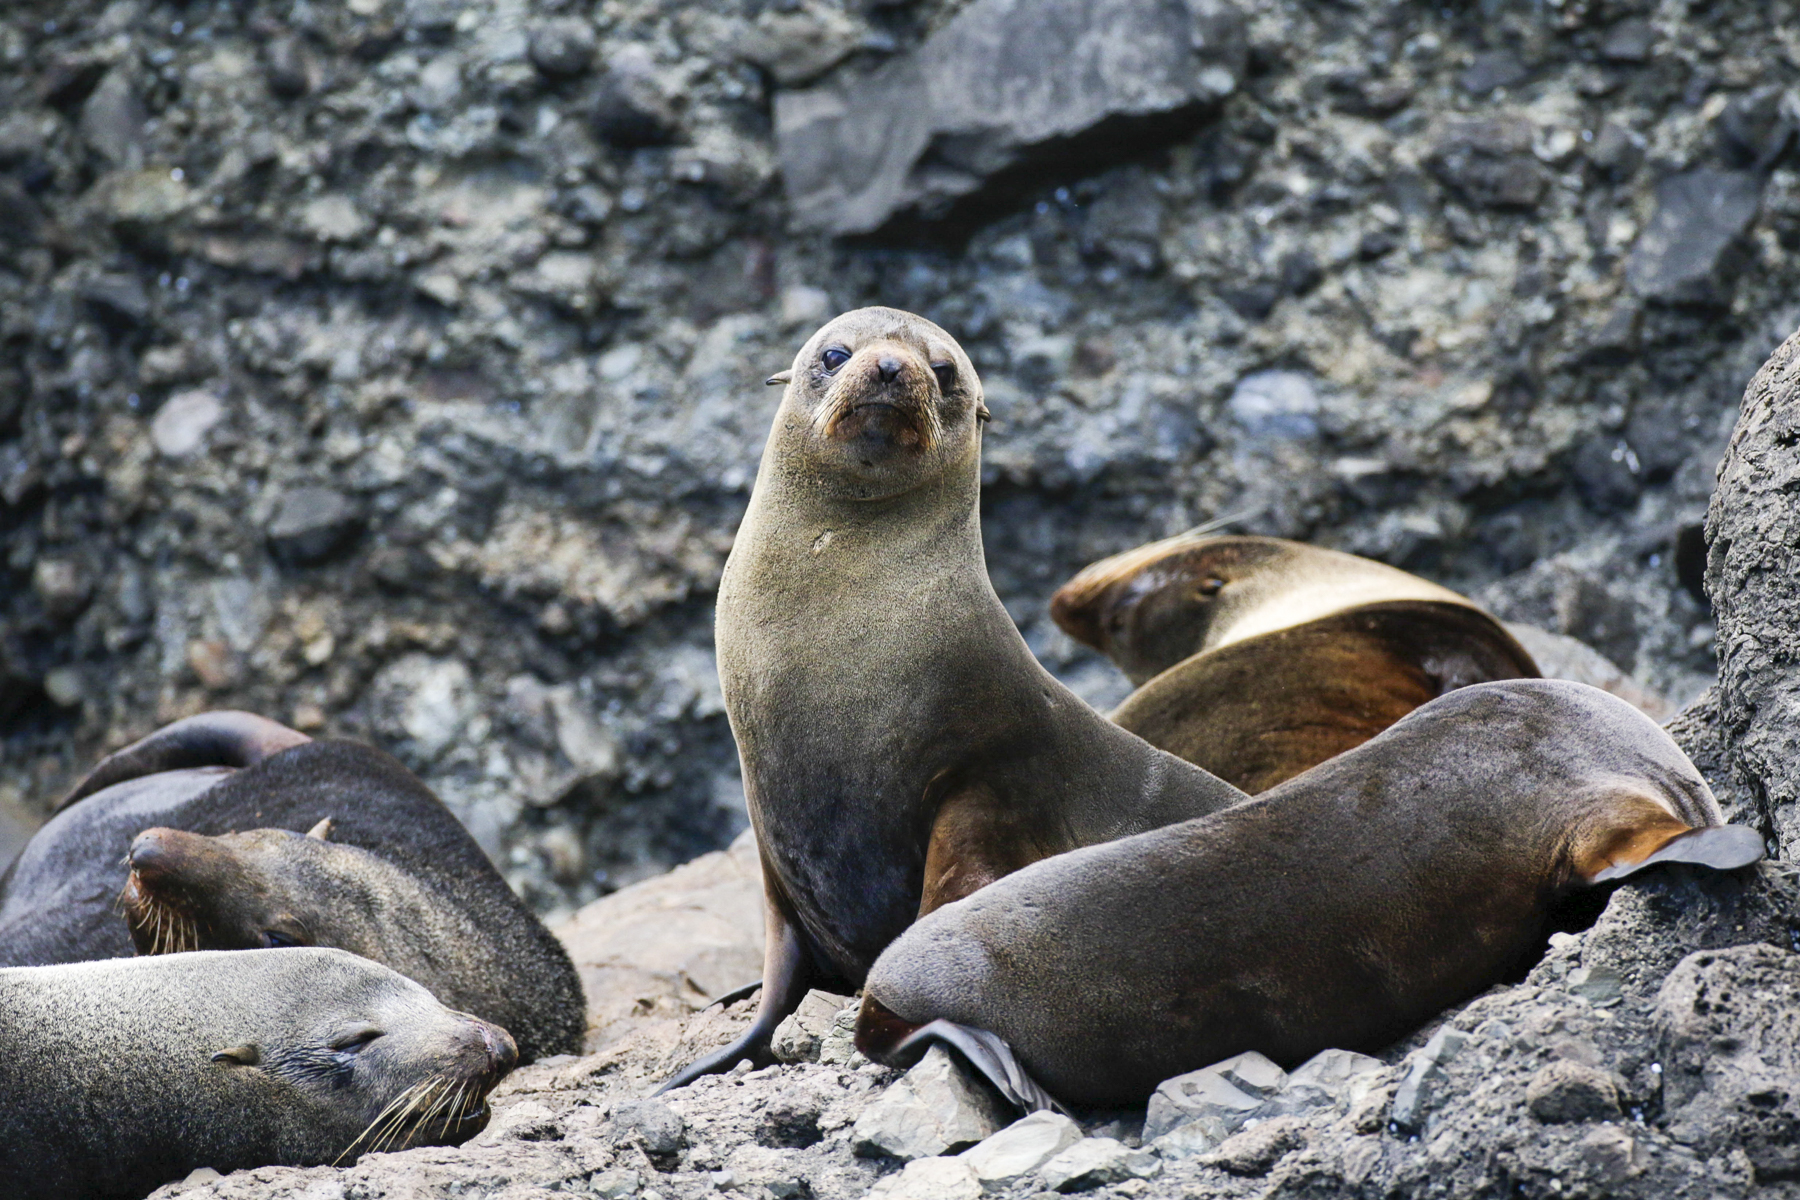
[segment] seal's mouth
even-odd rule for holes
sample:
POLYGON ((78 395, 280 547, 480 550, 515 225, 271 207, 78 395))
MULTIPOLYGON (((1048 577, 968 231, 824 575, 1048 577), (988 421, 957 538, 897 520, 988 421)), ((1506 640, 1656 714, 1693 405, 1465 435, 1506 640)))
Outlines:
POLYGON ((900 353, 877 353, 872 350, 861 351, 833 382, 813 424, 826 440, 873 449, 896 448, 917 452, 929 452, 942 440, 943 430, 931 374, 921 364, 900 353))
POLYGON ((146 956, 198 950, 200 946, 197 922, 193 915, 152 889, 134 868, 130 873, 118 899, 118 909, 125 918, 137 953, 146 956))
POLYGON ((939 432, 935 411, 928 405, 920 405, 909 399, 883 398, 857 400, 832 406, 820 424, 820 431, 826 439, 846 443, 872 443, 883 446, 895 446, 921 452, 930 450, 938 442, 939 432))
POLYGON ((459 1080, 440 1072, 421 1081, 397 1095, 332 1164, 341 1165, 364 1154, 400 1150, 424 1144, 460 1144, 485 1128, 492 1113, 484 1098, 498 1080, 497 1074, 459 1080))

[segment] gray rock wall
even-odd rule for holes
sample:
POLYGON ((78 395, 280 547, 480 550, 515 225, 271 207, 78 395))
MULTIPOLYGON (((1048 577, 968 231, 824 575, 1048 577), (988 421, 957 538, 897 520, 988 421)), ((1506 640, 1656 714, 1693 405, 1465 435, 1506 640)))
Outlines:
MULTIPOLYGON (((393 748, 440 790, 538 906, 560 910, 731 838, 744 816, 710 651, 710 603, 774 402, 758 384, 831 312, 875 300, 921 310, 959 334, 989 384, 986 527, 995 584, 1045 662, 1098 703, 1122 694, 1117 674, 1055 633, 1043 600, 1089 559, 1214 517, 1373 555, 1473 591, 1506 615, 1577 635, 1679 702, 1714 674, 1700 523, 1744 381, 1800 320, 1800 177, 1794 166, 1796 53, 1776 11, 1744 0, 1323 5, 1277 0, 1115 6, 1142 18, 1190 20, 1192 103, 1172 126, 1128 112, 1102 77, 1081 130, 1027 119, 1067 60, 1011 46, 989 126, 944 122, 926 162, 956 165, 954 212, 936 221, 927 188, 871 239, 807 233, 781 114, 805 96, 871 104, 879 80, 949 58, 994 4, 627 0, 21 1, 0 12, 0 845, 102 750, 202 706, 235 705, 393 748)), ((1043 0, 1038 20, 1114 11, 1091 0, 1043 0)), ((1757 719, 1740 695, 1720 697, 1732 727, 1757 719)))

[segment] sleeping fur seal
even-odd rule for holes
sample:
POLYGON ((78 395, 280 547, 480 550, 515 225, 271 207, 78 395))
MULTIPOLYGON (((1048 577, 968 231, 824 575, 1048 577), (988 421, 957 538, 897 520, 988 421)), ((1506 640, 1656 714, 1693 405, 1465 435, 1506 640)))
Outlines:
POLYGON ((1375 560, 1283 539, 1246 536, 1197 536, 1186 534, 1142 546, 1094 563, 1063 585, 1050 600, 1053 620, 1073 638, 1108 655, 1136 685, 1198 653, 1370 605, 1412 602, 1416 613, 1440 604, 1470 615, 1471 630, 1486 620, 1494 647, 1535 671, 1529 656, 1493 618, 1458 593, 1375 560))
MULTIPOLYGON (((506 957, 502 944, 487 936, 466 908, 446 902, 442 894, 376 853, 327 840, 330 822, 323 821, 305 836, 285 829, 260 829, 211 837, 168 828, 148 829, 132 840, 119 906, 139 955, 198 950, 241 950, 298 946, 331 946, 376 961, 420 983, 451 1008, 494 1016, 503 1011, 524 1021, 541 1040, 533 1014, 508 1001, 520 965, 506 957)), ((527 1046, 543 1054, 536 1040, 527 1046)))
POLYGON ((1372 738, 1412 710, 1445 693, 1477 682, 1538 677, 1536 666, 1493 619, 1471 607, 1416 601, 1370 604, 1229 643, 1182 660, 1140 686, 1110 715, 1118 724, 1152 743, 1208 770, 1254 795, 1372 738))
POLYGON ((668 1087, 764 1054, 773 1029, 813 985, 854 989, 879 952, 915 918, 1040 858, 1221 809, 1245 798, 1238 790, 1125 732, 1086 706, 1037 663, 993 591, 984 567, 978 509, 982 391, 974 368, 952 337, 923 318, 888 308, 866 308, 838 317, 812 336, 777 382, 786 383, 752 496, 720 583, 716 637, 721 681, 763 864, 768 928, 761 1009, 745 1037, 677 1074, 668 1087))
POLYGON ((1553 901, 1573 889, 1608 883, 1661 861, 1739 868, 1762 857, 1762 838, 1751 828, 1725 825, 1707 785, 1665 732, 1629 704, 1587 685, 1547 679, 1477 684, 1424 704, 1378 737, 1245 804, 1209 816, 1040 861, 922 919, 887 948, 869 975, 856 1043, 870 1057, 891 1061, 931 1037, 955 1043, 1006 1092, 1022 1102, 1044 1104, 1031 1079, 1062 1101, 1086 1105, 1139 1105, 1165 1079, 1252 1048, 1290 1065, 1328 1047, 1379 1049, 1435 1014, 1495 983, 1540 944, 1553 901))
POLYGON ((1498 621, 1458 594, 1378 562, 1279 539, 1182 536, 1145 546, 1088 567, 1056 593, 1051 612, 1066 632, 1106 652, 1141 685, 1111 716, 1123 727, 1252 793, 1259 793, 1373 737, 1413 709, 1446 692, 1478 682, 1540 676, 1533 659, 1498 621))
POLYGON ((390 756, 361 744, 273 735, 283 727, 248 714, 224 713, 188 718, 103 761, 72 801, 38 831, 0 881, 0 965, 38 965, 131 955, 135 944, 115 906, 127 881, 126 855, 140 833, 161 826, 190 854, 164 860, 168 884, 207 882, 181 894, 193 911, 269 918, 264 926, 180 922, 181 904, 157 908, 167 933, 193 934, 183 948, 216 949, 282 944, 262 937, 273 932, 285 942, 344 945, 406 971, 437 993, 512 1031, 526 1061, 555 1053, 580 1053, 586 1010, 578 977, 563 948, 504 882, 463 826, 421 782, 390 756), (330 821, 330 844, 298 836, 330 821), (237 835, 237 841, 180 840, 180 834, 237 835))
POLYGON ((140 1196, 201 1166, 225 1172, 259 1165, 324 1165, 365 1152, 421 1144, 459 1144, 486 1126, 485 1095, 517 1060, 507 1031, 444 1007, 421 986, 384 967, 335 949, 304 950, 208 953, 0 970, 0 1177, 17 1200, 94 1200, 140 1196))

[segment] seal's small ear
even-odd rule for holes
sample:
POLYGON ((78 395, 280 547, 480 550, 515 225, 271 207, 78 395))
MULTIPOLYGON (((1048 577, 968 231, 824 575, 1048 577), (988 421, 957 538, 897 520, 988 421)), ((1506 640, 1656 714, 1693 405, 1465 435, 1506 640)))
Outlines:
POLYGON ((984 402, 978 402, 975 415, 978 422, 985 423, 991 419, 991 414, 984 402))
POLYGON ((793 371, 790 369, 776 373, 765 380, 765 385, 784 385, 790 383, 793 377, 793 371))
POLYGON ((322 819, 309 830, 306 836, 323 841, 327 840, 332 830, 333 818, 327 817, 322 819))
POLYGON ((253 1044, 245 1044, 239 1046, 223 1049, 211 1055, 211 1061, 241 1066, 258 1066, 261 1058, 259 1048, 253 1044))

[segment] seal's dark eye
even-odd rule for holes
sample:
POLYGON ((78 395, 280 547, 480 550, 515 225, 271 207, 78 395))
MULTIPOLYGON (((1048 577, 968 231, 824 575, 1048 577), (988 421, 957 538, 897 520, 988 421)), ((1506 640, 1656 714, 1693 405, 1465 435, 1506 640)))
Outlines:
POLYGON ((833 346, 825 350, 821 356, 821 360, 827 372, 834 372, 848 362, 851 357, 850 353, 842 347, 833 346))
POLYGON ((1209 598, 1216 595, 1223 589, 1226 581, 1215 576, 1207 578, 1200 583, 1196 590, 1196 596, 1202 598, 1209 598))
POLYGON ((366 1028, 349 1034, 331 1043, 331 1049, 340 1053, 355 1053, 383 1035, 380 1029, 366 1028))
POLYGON ((931 368, 936 377, 941 392, 946 393, 954 386, 956 375, 955 365, 949 362, 931 363, 931 368))
POLYGON ((302 943, 287 934, 272 930, 263 930, 262 935, 263 944, 265 948, 274 948, 297 947, 302 943))

